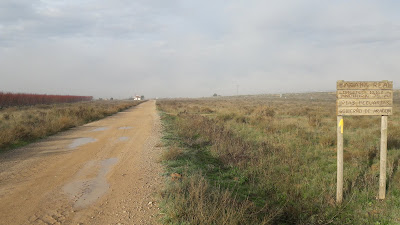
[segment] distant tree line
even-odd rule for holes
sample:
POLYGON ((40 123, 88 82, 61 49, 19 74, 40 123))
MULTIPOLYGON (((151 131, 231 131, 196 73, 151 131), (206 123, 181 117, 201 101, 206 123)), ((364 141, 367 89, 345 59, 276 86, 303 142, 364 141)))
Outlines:
POLYGON ((80 96, 62 95, 58 95, 36 94, 13 93, 6 93, 0 92, 0 107, 20 106, 29 105, 44 104, 65 103, 69 103, 83 101, 90 101, 94 98, 91 96, 80 96))

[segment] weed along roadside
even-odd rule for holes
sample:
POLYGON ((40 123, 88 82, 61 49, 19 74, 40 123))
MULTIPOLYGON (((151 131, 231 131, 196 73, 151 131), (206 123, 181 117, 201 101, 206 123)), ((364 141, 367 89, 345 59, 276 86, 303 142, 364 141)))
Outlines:
POLYGON ((336 132, 337 122, 335 106, 336 98, 335 93, 325 93, 291 94, 280 96, 272 95, 183 100, 158 100, 157 104, 164 126, 164 143, 167 147, 162 158, 169 179, 165 189, 162 193, 163 201, 162 209, 163 223, 186 224, 393 224, 400 223, 400 175, 398 168, 400 157, 400 137, 399 96, 398 91, 394 91, 393 114, 388 122, 387 153, 387 185, 385 201, 378 201, 379 178, 380 118, 355 116, 346 118, 345 129, 343 159, 345 165, 343 173, 343 204, 336 204, 336 132))
POLYGON ((0 110, 0 152, 4 150, 10 149, 28 144, 37 140, 64 130, 97 120, 137 105, 143 101, 92 101, 90 102, 71 103, 65 104, 41 105, 17 107, 11 107, 0 110))

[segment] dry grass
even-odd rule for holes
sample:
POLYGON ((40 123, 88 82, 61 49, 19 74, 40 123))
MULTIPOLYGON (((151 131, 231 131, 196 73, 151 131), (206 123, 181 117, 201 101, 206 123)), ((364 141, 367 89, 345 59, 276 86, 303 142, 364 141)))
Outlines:
POLYGON ((171 146, 165 150, 162 154, 161 159, 161 161, 168 160, 176 160, 180 157, 182 156, 183 152, 182 148, 181 148, 177 146, 171 146))
MULTIPOLYGON (((164 198, 173 205, 169 206, 165 212, 169 215, 169 218, 165 219, 164 223, 172 223, 175 221, 184 221, 188 224, 207 224, 232 225, 249 224, 249 223, 255 215, 250 212, 256 209, 251 201, 246 201, 239 203, 232 195, 232 193, 226 190, 216 189, 207 182, 202 175, 198 174, 199 175, 193 175, 182 183, 176 182, 171 182, 168 190, 164 194, 164 198)), ((267 218, 264 219, 266 220, 258 224, 267 224, 268 222, 267 218)))
MULTIPOLYGON (((389 118, 388 143, 388 183, 387 200, 383 202, 375 201, 378 189, 380 121, 379 117, 345 117, 345 175, 344 205, 335 206, 336 180, 336 121, 335 96, 331 93, 313 93, 307 94, 276 96, 243 96, 235 98, 224 98, 169 100, 158 101, 158 107, 162 111, 167 133, 165 139, 173 146, 179 145, 182 150, 177 157, 165 158, 167 171, 182 173, 184 177, 182 184, 194 182, 197 189, 190 189, 184 186, 176 193, 167 192, 172 203, 165 206, 168 221, 175 223, 206 224, 210 221, 223 221, 214 218, 226 216, 221 214, 200 213, 196 203, 185 205, 185 200, 197 202, 191 198, 192 192, 199 192, 199 186, 206 185, 208 189, 217 190, 221 198, 228 192, 231 200, 218 204, 230 211, 233 204, 238 210, 239 219, 233 219, 231 224, 259 224, 263 223, 276 224, 392 224, 400 218, 400 187, 398 167, 400 156, 400 121, 399 94, 395 93, 395 115, 389 118), (182 215, 171 216, 174 210, 180 211, 179 206, 191 212, 192 219, 182 215), (241 207, 246 209, 244 214, 240 212, 241 207), (175 197, 180 200, 173 202, 175 197), (380 213, 374 213, 378 208, 380 213), (202 218, 208 216, 213 219, 202 218)), ((213 202, 200 200, 198 204, 209 204, 213 209, 213 202)), ((216 192, 203 192, 207 197, 213 196, 216 192)))
POLYGON ((39 105, 28 107, 12 107, 0 110, 0 150, 17 147, 33 141, 72 127, 78 126, 92 121, 100 119, 138 104, 140 102, 126 101, 93 101, 93 102, 47 105, 39 105))

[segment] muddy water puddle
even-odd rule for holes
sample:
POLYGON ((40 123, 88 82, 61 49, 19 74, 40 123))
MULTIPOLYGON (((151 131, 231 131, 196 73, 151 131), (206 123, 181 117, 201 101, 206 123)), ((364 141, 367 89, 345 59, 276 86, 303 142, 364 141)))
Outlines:
POLYGON ((95 142, 98 140, 93 138, 87 137, 83 137, 85 138, 78 138, 74 140, 73 141, 72 143, 68 145, 69 150, 70 149, 73 149, 78 147, 89 143, 95 142))
POLYGON ((119 137, 119 139, 117 140, 121 141, 125 141, 129 140, 129 137, 119 137))
POLYGON ((130 126, 125 126, 123 127, 119 127, 119 130, 126 130, 134 128, 130 126))
POLYGON ((111 158, 100 161, 91 161, 86 164, 78 173, 76 180, 67 184, 63 188, 64 192, 66 193, 75 201, 74 206, 76 208, 84 208, 92 204, 105 194, 109 190, 109 185, 106 178, 107 173, 111 170, 112 166, 116 164, 118 160, 117 158, 111 158))
POLYGON ((110 128, 106 127, 101 127, 91 130, 91 132, 95 132, 108 130, 110 128))

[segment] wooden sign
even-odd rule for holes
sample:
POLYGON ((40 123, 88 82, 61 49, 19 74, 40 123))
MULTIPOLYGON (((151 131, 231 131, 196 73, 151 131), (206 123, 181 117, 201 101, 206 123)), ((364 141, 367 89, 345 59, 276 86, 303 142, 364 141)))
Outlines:
POLYGON ((337 98, 340 99, 392 99, 393 97, 393 91, 391 90, 338 90, 337 93, 337 98))
POLYGON ((392 107, 393 105, 393 100, 391 99, 341 99, 337 101, 339 107, 392 107))
POLYGON ((385 199, 386 189, 386 180, 387 136, 387 116, 393 114, 392 108, 393 104, 393 81, 364 82, 360 81, 337 81, 337 191, 336 200, 339 205, 343 199, 343 135, 344 125, 343 116, 368 115, 381 116, 381 134, 380 157, 380 166, 379 189, 378 199, 385 199))
POLYGON ((337 115, 392 115, 393 97, 393 82, 391 81, 372 82, 352 81, 337 81, 337 115))
POLYGON ((337 81, 337 90, 392 90, 393 88, 393 82, 391 81, 346 81, 340 80, 342 81, 337 81))
POLYGON ((338 115, 373 115, 377 116, 386 115, 392 115, 392 107, 338 107, 338 115))

